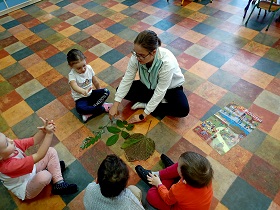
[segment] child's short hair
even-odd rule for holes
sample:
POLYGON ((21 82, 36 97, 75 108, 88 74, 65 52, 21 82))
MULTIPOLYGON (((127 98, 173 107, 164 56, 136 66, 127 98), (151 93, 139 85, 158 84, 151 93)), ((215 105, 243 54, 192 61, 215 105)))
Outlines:
POLYGON ((72 65, 77 63, 87 58, 85 56, 80 50, 76 49, 71 49, 67 54, 67 60, 69 65, 72 66, 72 65))
POLYGON ((114 197, 119 195, 126 187, 129 177, 129 171, 127 166, 122 159, 121 159, 115 155, 111 154, 113 155, 108 155, 103 161, 100 166, 98 170, 98 182, 100 186, 101 192, 104 197, 114 197))
POLYGON ((181 173, 185 181, 191 186, 195 188, 201 188, 207 186, 211 183, 213 176, 213 170, 211 165, 209 161, 203 156, 197 153, 188 151, 189 152, 182 153, 179 160, 181 163, 181 173))

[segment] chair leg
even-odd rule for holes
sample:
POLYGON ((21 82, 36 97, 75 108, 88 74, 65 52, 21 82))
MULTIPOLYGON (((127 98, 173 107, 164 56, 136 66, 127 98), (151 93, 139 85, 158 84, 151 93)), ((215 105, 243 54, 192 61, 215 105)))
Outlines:
POLYGON ((181 1, 181 6, 183 6, 184 0, 181 1))
POLYGON ((254 10, 256 6, 256 4, 255 4, 246 22, 245 21, 245 26, 246 26, 254 10))
POLYGON ((267 13, 266 9, 265 11, 264 18, 266 17, 267 13))
POLYGON ((257 18, 258 19, 260 15, 261 9, 259 9, 259 12, 257 18))
POLYGON ((275 12, 273 12, 273 14, 269 21, 269 23, 266 29, 267 32, 269 28, 271 23, 272 23, 273 18, 274 20, 275 12))

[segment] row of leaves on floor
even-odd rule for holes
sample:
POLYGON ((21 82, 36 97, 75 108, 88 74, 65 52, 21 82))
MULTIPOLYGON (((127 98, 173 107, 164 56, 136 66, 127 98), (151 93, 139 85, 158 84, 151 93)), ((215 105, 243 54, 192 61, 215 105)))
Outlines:
POLYGON ((106 124, 108 125, 100 126, 97 131, 93 131, 94 135, 93 137, 88 137, 84 139, 82 144, 80 148, 85 149, 97 142, 107 130, 108 132, 112 134, 107 140, 105 145, 109 146, 114 145, 120 138, 121 137, 125 140, 121 147, 123 149, 124 149, 132 145, 137 143, 142 140, 142 139, 137 136, 132 134, 131 136, 129 132, 126 131, 132 131, 134 127, 134 124, 130 124, 126 121, 118 120, 116 120, 115 124, 111 121, 110 121, 106 124))

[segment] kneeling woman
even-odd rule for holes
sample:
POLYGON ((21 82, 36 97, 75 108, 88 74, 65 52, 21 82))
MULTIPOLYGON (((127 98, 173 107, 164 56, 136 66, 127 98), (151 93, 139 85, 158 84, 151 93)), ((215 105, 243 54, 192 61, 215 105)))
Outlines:
POLYGON ((115 101, 109 112, 111 118, 118 114, 118 107, 123 98, 135 102, 131 109, 137 109, 142 108, 144 109, 143 113, 139 115, 135 115, 130 119, 130 123, 140 122, 145 119, 147 115, 153 113, 154 116, 165 116, 184 117, 188 115, 189 111, 189 105, 185 94, 184 94, 182 85, 185 80, 175 56, 167 49, 161 47, 161 41, 155 32, 146 29, 137 36, 134 42, 134 48, 125 74, 117 90, 115 97, 115 101), (134 80, 138 71, 139 73, 140 80, 134 80))

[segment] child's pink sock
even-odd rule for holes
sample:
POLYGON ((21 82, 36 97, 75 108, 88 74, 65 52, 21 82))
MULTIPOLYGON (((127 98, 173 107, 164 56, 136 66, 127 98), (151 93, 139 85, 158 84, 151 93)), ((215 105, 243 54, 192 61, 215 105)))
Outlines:
POLYGON ((105 112, 109 112, 110 109, 113 105, 113 103, 104 103, 103 106, 105 108, 105 112))

